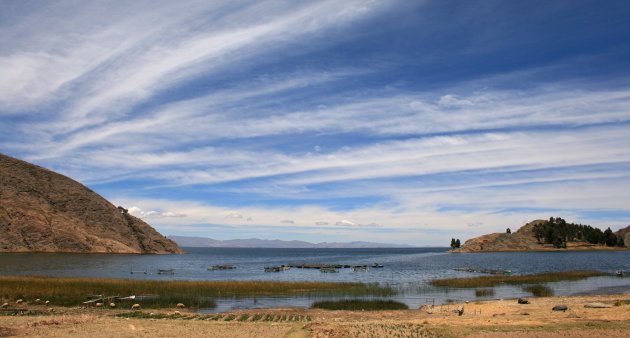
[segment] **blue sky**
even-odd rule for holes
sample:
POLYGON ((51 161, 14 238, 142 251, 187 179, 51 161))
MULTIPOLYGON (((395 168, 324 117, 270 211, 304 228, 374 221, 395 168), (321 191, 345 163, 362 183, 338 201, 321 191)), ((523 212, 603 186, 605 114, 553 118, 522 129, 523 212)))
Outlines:
POLYGON ((630 24, 630 5, 625 1, 130 1, 7 1, 0 2, 0 152, 53 169, 78 180, 117 204, 126 207, 165 234, 203 236, 224 239, 251 237, 306 240, 311 242, 360 240, 446 247, 453 236, 462 239, 519 226, 534 219, 560 216, 570 221, 617 229, 630 223, 630 24))

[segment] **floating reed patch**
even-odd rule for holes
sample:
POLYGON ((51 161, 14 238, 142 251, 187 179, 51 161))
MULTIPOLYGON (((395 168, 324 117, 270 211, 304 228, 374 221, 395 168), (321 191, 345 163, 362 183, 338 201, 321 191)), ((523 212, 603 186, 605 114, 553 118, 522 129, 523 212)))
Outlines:
POLYGON ((494 289, 476 289, 475 292, 475 296, 478 297, 483 297, 494 296, 495 294, 495 293, 494 289))
POLYGON ((323 301, 316 302, 310 307, 315 308, 333 310, 340 310, 363 311, 395 310, 404 310, 409 308, 406 304, 391 300, 358 300, 323 301))
POLYGON ((530 292, 533 296, 538 297, 548 297, 553 296, 554 293, 552 289, 546 286, 538 284, 534 284, 536 285, 530 285, 522 287, 522 291, 530 292))
POLYGON ((7 301, 18 299, 30 300, 35 299, 49 300, 52 305, 67 306, 76 306, 87 300, 87 295, 119 296, 144 295, 151 296, 133 300, 144 308, 176 307, 177 303, 184 303, 187 307, 200 308, 216 307, 213 298, 226 297, 289 296, 323 295, 356 296, 366 295, 387 296, 395 293, 393 289, 375 284, 348 283, 306 282, 241 281, 165 281, 87 278, 64 278, 21 276, 0 276, 0 300, 7 301))
POLYGON ((465 278, 460 278, 438 279, 431 281, 432 285, 440 287, 468 288, 487 287, 492 287, 503 284, 511 284, 515 285, 526 284, 535 284, 551 282, 580 280, 593 277, 610 275, 605 273, 597 271, 568 271, 566 272, 557 272, 517 276, 513 275, 500 275, 484 276, 465 278))

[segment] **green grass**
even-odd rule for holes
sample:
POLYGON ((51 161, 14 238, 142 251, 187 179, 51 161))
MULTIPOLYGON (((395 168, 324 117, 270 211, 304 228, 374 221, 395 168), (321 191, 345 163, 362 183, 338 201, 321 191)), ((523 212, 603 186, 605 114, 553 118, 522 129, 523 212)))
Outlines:
MULTIPOLYGON (((10 302, 20 298, 28 302, 38 298, 43 301, 49 300, 52 305, 65 306, 76 306, 87 300, 87 295, 119 296, 142 295, 154 295, 156 296, 142 300, 135 299, 132 303, 139 303, 144 308, 156 308, 175 307, 177 303, 184 303, 187 307, 200 308, 208 308, 216 306, 213 298, 226 297, 289 296, 307 296, 311 295, 324 296, 332 295, 347 296, 359 296, 366 295, 387 296, 395 293, 393 289, 373 284, 350 283, 302 282, 240 281, 167 281, 112 279, 35 277, 31 276, 0 276, 0 300, 10 302)), ((120 308, 131 304, 119 304, 120 308)))
POLYGON ((475 296, 477 297, 494 296, 495 294, 495 293, 494 289, 476 289, 475 292, 475 296))
POLYGON ((532 285, 524 286, 521 290, 532 293, 533 296, 538 297, 548 297, 553 296, 554 293, 552 289, 546 286, 538 284, 536 284, 532 285))
POLYGON ((357 299, 355 300, 325 301, 315 302, 311 307, 314 308, 333 310, 371 311, 388 310, 401 310, 408 309, 408 305, 391 300, 363 300, 357 299))
POLYGON ((528 275, 498 275, 463 278, 438 279, 431 281, 432 285, 440 287, 470 288, 485 287, 491 287, 503 284, 510 284, 514 285, 527 284, 535 284, 551 282, 566 281, 573 281, 585 279, 590 277, 605 276, 610 275, 605 273, 597 271, 570 271, 566 272, 557 272, 528 275))

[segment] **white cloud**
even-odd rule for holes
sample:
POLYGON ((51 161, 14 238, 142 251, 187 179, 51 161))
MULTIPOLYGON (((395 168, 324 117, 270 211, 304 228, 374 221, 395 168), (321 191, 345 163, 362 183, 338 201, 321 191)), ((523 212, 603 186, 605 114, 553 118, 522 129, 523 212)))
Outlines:
POLYGON ((142 218, 149 218, 160 217, 171 218, 173 217, 182 218, 187 216, 185 214, 169 211, 164 212, 155 210, 144 210, 136 206, 132 206, 127 210, 133 215, 142 218))
POLYGON ((335 223, 336 226, 350 226, 352 227, 357 226, 359 225, 351 221, 345 220, 340 220, 335 223))

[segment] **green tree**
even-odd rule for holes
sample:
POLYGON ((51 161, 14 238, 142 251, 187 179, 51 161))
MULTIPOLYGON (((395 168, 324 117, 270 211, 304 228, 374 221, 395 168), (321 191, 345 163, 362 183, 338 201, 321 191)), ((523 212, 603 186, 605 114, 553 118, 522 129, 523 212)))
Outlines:
POLYGON ((456 239, 455 244, 456 248, 460 248, 461 246, 461 244, 460 239, 456 239))
POLYGON ((616 236, 609 227, 604 232, 604 243, 608 246, 612 247, 617 245, 618 241, 616 236))
POLYGON ((452 238, 451 241, 450 246, 452 249, 456 248, 456 243, 455 238, 452 238))

